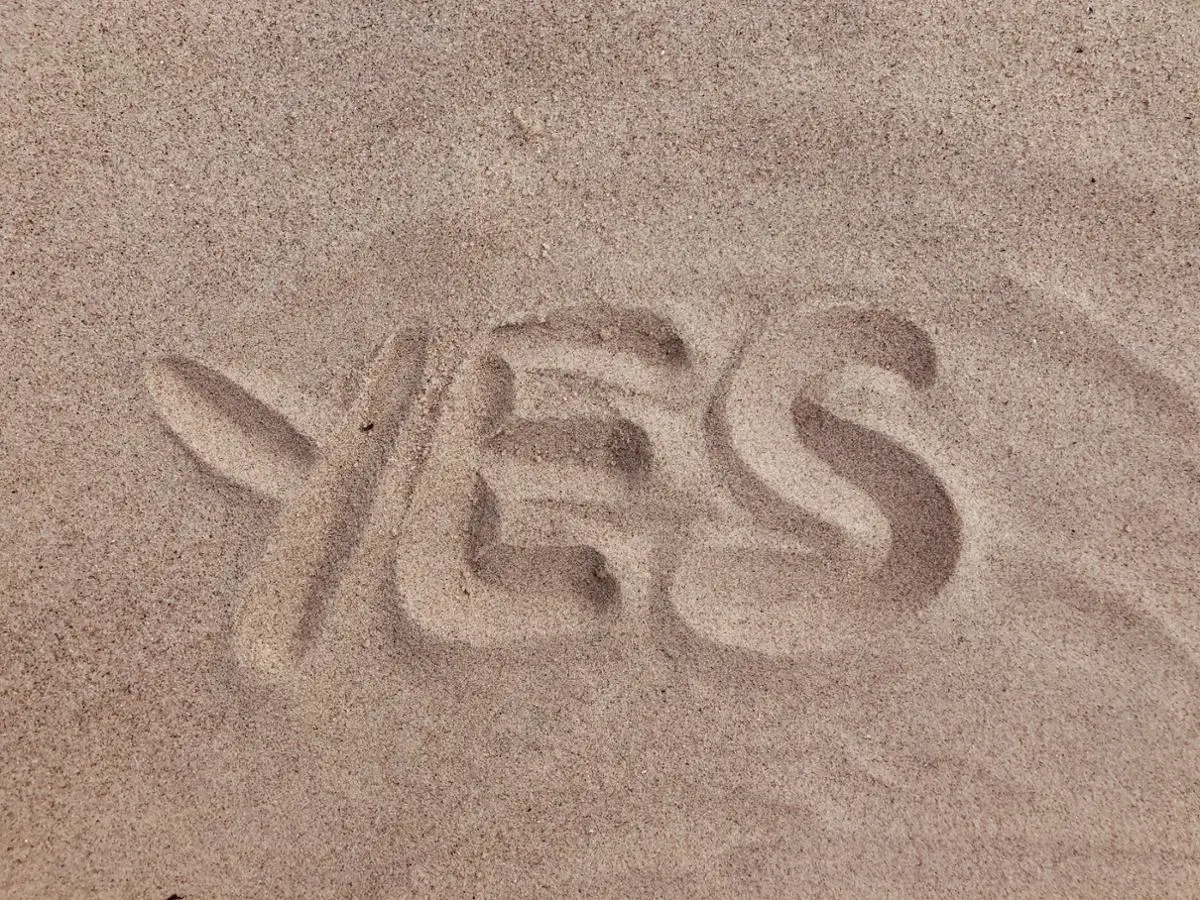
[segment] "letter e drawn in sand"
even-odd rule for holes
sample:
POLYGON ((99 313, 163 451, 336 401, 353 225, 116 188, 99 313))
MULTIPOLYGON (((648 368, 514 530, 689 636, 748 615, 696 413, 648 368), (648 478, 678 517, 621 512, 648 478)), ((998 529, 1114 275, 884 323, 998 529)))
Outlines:
POLYGON ((653 474, 652 441, 641 418, 655 424, 674 407, 682 410, 696 385, 686 347, 669 321, 646 311, 589 303, 497 326, 482 333, 473 343, 447 394, 431 443, 430 454, 403 525, 395 579, 405 615, 430 636, 474 646, 499 646, 544 639, 589 638, 616 632, 639 642, 659 611, 650 583, 659 565, 652 557, 674 545, 646 541, 643 527, 657 522, 667 534, 675 507, 658 495, 664 486, 653 474))

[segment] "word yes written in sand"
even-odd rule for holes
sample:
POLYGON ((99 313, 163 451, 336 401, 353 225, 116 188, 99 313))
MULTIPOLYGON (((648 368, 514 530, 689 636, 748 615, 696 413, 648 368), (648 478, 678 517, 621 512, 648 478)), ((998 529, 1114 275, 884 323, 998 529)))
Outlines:
POLYGON ((929 463, 899 440, 831 411, 829 400, 850 375, 878 373, 916 396, 935 382, 938 360, 928 335, 891 312, 835 304, 768 323, 718 349, 695 347, 669 320, 651 312, 592 304, 501 324, 463 341, 423 331, 393 335, 376 354, 342 426, 320 442, 234 381, 195 361, 175 357, 158 360, 149 373, 150 390, 168 427, 201 462, 225 477, 282 502, 279 526, 241 597, 234 628, 242 661, 268 672, 289 672, 328 628, 332 608, 380 564, 393 566, 397 603, 412 622, 434 637, 479 646, 578 636, 646 644, 670 632, 778 657, 800 652, 813 629, 832 614, 902 617, 934 598, 952 574, 959 554, 960 524, 954 505, 929 463))

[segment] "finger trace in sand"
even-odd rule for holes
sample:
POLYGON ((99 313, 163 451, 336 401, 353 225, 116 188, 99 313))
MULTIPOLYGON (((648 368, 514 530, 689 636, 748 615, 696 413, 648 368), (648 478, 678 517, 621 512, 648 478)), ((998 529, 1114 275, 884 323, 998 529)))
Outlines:
POLYGON ((424 332, 390 336, 369 367, 362 391, 301 490, 283 513, 261 561, 241 595, 234 616, 235 653, 241 662, 271 677, 288 677, 317 636, 327 608, 358 540, 375 498, 375 486, 404 423, 423 374, 428 338, 424 332))
MULTIPOLYGON (((652 313, 597 304, 552 312, 544 317, 502 325, 483 335, 451 388, 449 404, 435 435, 432 457, 402 530, 396 573, 405 612, 422 628, 444 639, 488 646, 533 638, 597 633, 612 625, 623 608, 620 558, 630 556, 629 539, 610 527, 605 547, 577 540, 564 531, 532 533, 512 526, 539 504, 583 497, 582 510, 598 504, 611 511, 626 508, 654 467, 651 442, 643 426, 621 415, 518 414, 519 392, 526 387, 517 370, 569 376, 575 389, 587 389, 610 374, 634 393, 672 391, 691 366, 686 348, 669 322, 652 313)), ((597 528, 566 529, 595 536, 597 528)), ((544 525, 556 517, 543 515, 536 518, 544 525)))
MULTIPOLYGON (((508 543, 502 538, 500 521, 501 511, 495 494, 481 475, 477 480, 472 501, 472 513, 467 529, 466 560, 471 572, 479 579, 503 593, 505 598, 524 598, 533 606, 519 614, 520 632, 528 631, 532 619, 545 622, 542 628, 552 625, 577 631, 593 631, 614 614, 620 590, 608 567, 606 557, 594 547, 582 544, 557 546, 553 545, 519 546, 508 543)), ((494 610, 497 624, 511 621, 511 610, 494 610)))
POLYGON ((226 376, 194 360, 177 356, 158 359, 147 369, 147 385, 158 412, 170 431, 190 453, 220 476, 270 498, 281 500, 294 496, 311 473, 319 457, 317 446, 285 417, 226 376))
POLYGON ((962 544, 958 511, 945 486, 922 457, 887 436, 837 416, 821 406, 820 392, 831 376, 848 365, 864 365, 898 374, 916 391, 935 382, 938 361, 931 339, 914 324, 887 310, 837 307, 806 314, 754 338, 735 355, 705 419, 709 446, 730 489, 740 502, 755 509, 765 527, 818 543, 826 559, 816 567, 806 558, 798 568, 762 560, 763 541, 752 540, 741 550, 711 530, 686 556, 672 599, 684 620, 707 638, 771 654, 785 654, 806 645, 806 632, 827 628, 830 614, 913 610, 931 601, 954 573, 962 544), (744 572, 747 578, 733 591, 723 580, 715 592, 711 572, 724 568, 714 558, 744 572), (884 534, 872 533, 871 520, 881 518, 884 534), (716 603, 717 590, 728 602, 716 603))
POLYGON ((551 338, 580 347, 600 345, 617 354, 628 354, 650 365, 681 369, 689 365, 690 355, 682 338, 668 320, 648 310, 616 307, 609 304, 593 303, 556 309, 543 317, 498 326, 493 331, 495 338, 502 342, 510 336, 518 336, 523 341, 551 338))

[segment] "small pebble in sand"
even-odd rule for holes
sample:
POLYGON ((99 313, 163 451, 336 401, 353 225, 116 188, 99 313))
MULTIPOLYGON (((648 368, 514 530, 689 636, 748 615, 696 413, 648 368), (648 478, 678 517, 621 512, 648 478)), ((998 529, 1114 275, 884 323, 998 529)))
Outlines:
POLYGON ((512 110, 511 115, 519 130, 523 139, 529 141, 541 135, 544 129, 541 123, 527 110, 522 107, 517 107, 512 110))

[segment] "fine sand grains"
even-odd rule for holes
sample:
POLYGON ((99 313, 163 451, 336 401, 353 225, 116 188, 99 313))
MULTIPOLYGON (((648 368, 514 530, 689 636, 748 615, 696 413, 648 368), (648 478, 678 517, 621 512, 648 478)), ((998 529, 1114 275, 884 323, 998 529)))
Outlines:
POLYGON ((1198 21, 1187 4, 863 6, 840 4, 214 3, 113 0, 86 8, 0 3, 0 589, 0 895, 16 897, 480 896, 1195 897, 1200 883, 1200 179, 1198 21))

